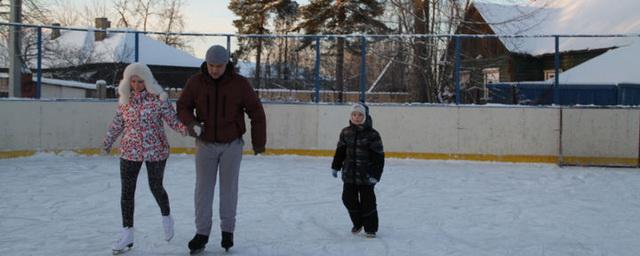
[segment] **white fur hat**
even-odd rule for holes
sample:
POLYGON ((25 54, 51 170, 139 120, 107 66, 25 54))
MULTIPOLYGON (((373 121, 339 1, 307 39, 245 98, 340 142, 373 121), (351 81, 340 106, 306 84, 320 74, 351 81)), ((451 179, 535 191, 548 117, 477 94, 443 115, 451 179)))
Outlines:
POLYGON ((168 100, 168 95, 158 83, 155 79, 151 71, 147 65, 140 63, 132 63, 126 67, 123 73, 123 78, 120 82, 118 87, 119 97, 119 104, 127 104, 129 101, 131 90, 130 82, 131 76, 136 75, 145 81, 145 87, 148 92, 154 95, 158 95, 161 100, 168 100))
POLYGON ((351 112, 349 113, 358 112, 359 112, 363 114, 364 116, 363 122, 366 121, 367 116, 367 112, 365 106, 363 104, 359 103, 356 103, 352 105, 351 112))

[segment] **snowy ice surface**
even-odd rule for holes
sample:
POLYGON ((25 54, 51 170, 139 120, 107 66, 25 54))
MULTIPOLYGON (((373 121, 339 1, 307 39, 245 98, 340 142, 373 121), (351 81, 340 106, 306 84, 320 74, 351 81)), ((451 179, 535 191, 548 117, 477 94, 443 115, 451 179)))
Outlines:
MULTIPOLYGON (((630 255, 640 255, 640 173, 637 169, 560 167, 540 164, 518 164, 388 159, 381 183, 376 186, 380 219, 378 238, 371 239, 349 233, 351 225, 340 199, 342 182, 330 176, 330 158, 290 156, 244 156, 240 177, 240 193, 234 247, 226 254, 219 245, 220 234, 218 226, 217 195, 214 204, 214 227, 204 255, 470 255, 478 256, 515 255, 630 255)), ((0 255, 110 255, 110 249, 120 230, 121 221, 119 205, 120 187, 118 158, 113 156, 91 156, 39 154, 31 157, 0 160, 0 255)), ((160 212, 148 188, 144 166, 138 181, 135 216, 135 246, 127 255, 188 255, 187 243, 194 234, 193 214, 194 161, 192 155, 172 155, 168 161, 164 180, 176 224, 176 236, 168 243, 163 240, 160 212)))

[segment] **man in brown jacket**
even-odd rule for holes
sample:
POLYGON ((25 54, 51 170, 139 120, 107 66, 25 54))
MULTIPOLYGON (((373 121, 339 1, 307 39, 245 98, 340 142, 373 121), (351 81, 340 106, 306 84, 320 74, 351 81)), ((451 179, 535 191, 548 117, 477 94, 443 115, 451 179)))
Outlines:
POLYGON ((241 136, 246 132, 244 115, 246 112, 251 120, 251 136, 254 154, 264 153, 266 141, 266 123, 264 109, 258 97, 247 79, 235 72, 226 49, 219 45, 214 45, 208 49, 201 71, 191 77, 188 81, 177 103, 178 114, 180 121, 188 126, 190 135, 196 137, 196 163, 195 214, 196 234, 188 245, 192 255, 203 251, 210 235, 212 224, 212 205, 217 176, 219 170, 220 188, 220 211, 221 245, 226 251, 233 246, 238 189, 238 180, 244 142, 241 136))

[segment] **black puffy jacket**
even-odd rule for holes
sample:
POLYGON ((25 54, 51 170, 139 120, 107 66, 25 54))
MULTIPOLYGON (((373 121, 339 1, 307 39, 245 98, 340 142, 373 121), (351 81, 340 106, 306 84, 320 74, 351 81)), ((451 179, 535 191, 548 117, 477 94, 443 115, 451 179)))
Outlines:
POLYGON ((364 125, 358 126, 351 123, 348 127, 343 128, 341 132, 332 164, 332 169, 337 170, 342 170, 342 180, 346 183, 351 183, 359 185, 371 185, 368 177, 372 177, 380 181, 384 166, 384 153, 382 141, 378 132, 372 128, 370 116, 367 116, 367 120, 364 125))

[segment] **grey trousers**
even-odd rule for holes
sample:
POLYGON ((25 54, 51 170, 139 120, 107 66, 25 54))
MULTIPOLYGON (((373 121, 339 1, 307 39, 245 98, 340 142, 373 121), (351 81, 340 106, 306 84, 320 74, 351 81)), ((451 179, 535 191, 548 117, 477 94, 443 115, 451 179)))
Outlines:
POLYGON ((235 221, 238 197, 238 182, 240 165, 242 158, 242 152, 244 141, 240 138, 228 143, 209 143, 196 138, 196 182, 194 198, 195 204, 195 218, 196 232, 199 234, 209 236, 211 231, 212 223, 212 207, 216 182, 219 173, 220 184, 219 209, 220 225, 221 231, 229 232, 233 232, 235 228, 235 221))

